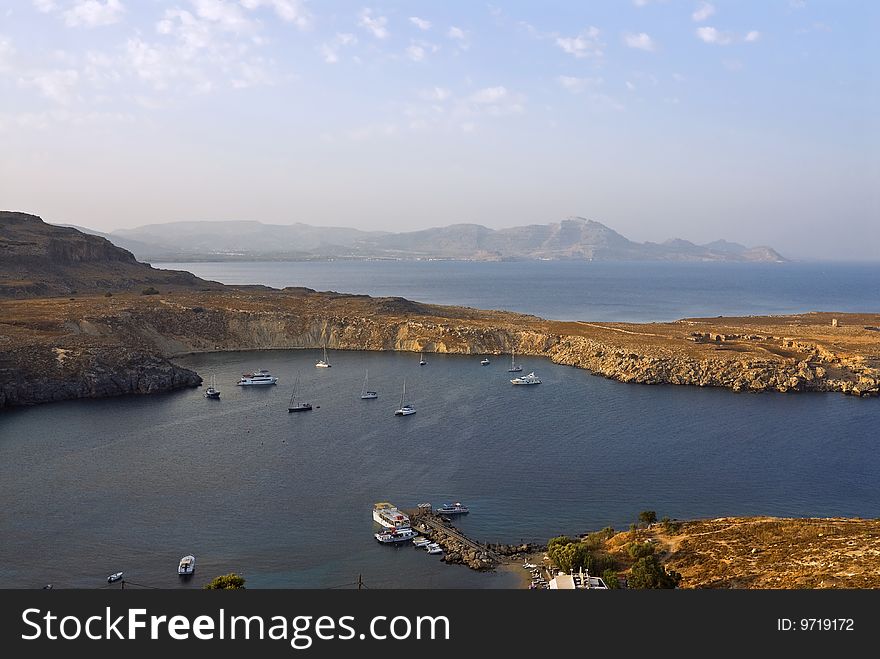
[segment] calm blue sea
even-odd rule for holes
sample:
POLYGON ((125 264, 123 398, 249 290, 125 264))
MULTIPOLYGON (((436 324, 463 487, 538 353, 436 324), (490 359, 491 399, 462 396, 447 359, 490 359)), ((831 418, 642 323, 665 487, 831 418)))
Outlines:
POLYGON ((639 263, 551 262, 491 263, 435 261, 368 261, 356 262, 160 263, 156 267, 187 270, 201 277, 231 284, 262 284, 274 287, 303 286, 316 289, 384 296, 399 296, 425 302, 517 311, 559 320, 642 321, 666 321, 695 316, 785 314, 811 311, 880 312, 880 264, 822 263, 745 264, 733 263, 639 263))

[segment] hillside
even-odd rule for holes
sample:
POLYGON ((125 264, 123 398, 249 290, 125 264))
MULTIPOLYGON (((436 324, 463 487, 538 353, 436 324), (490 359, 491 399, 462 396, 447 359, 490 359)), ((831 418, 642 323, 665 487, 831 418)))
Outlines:
POLYGON ((88 293, 118 292, 160 286, 164 289, 220 289, 222 285, 203 280, 188 272, 159 270, 137 261, 132 253, 116 246, 107 239, 82 232, 76 229, 45 224, 40 217, 24 213, 0 211, 0 298, 41 297, 88 293))
POLYGON ((786 260, 769 246, 752 248, 722 240, 700 245, 679 238, 660 243, 637 243, 599 222, 576 217, 547 224, 537 224, 496 230, 477 224, 459 224, 416 231, 394 233, 370 232, 338 227, 316 227, 305 224, 275 225, 252 221, 218 222, 173 222, 117 231, 103 235, 121 246, 130 248, 139 259, 148 261, 201 260, 325 259, 330 258, 361 259, 378 258, 409 259, 511 260, 686 261, 780 262, 786 260))

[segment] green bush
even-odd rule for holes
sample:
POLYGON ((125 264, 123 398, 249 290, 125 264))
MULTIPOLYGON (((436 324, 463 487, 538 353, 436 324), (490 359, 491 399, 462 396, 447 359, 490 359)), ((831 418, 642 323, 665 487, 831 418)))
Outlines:
POLYGON ((602 578, 605 583, 609 589, 616 589, 620 587, 618 579, 618 575, 616 571, 610 568, 605 570, 602 574, 602 578))
POLYGON ((634 560, 653 555, 655 550, 654 544, 650 542, 641 542, 636 541, 629 543, 626 547, 627 552, 634 560))
POLYGON ((682 578, 679 573, 672 571, 667 571, 655 555, 650 555, 638 559, 632 566, 628 580, 629 587, 639 589, 673 589, 677 587, 682 578))
POLYGON ((647 525, 651 525, 657 521, 657 515, 656 511, 650 510, 645 510, 640 513, 638 518, 640 523, 647 525))
POLYGON ((158 290, 151 286, 142 290, 142 295, 155 295, 160 294, 158 290))
POLYGON ((216 577, 209 583, 205 587, 205 589, 222 589, 227 590, 240 589, 244 589, 245 579, 241 576, 235 573, 230 573, 216 577))

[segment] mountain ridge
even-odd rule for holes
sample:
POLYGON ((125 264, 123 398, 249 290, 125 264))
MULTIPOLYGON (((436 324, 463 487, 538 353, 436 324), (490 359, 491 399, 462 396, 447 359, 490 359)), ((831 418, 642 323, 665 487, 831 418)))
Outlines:
POLYGON ((253 220, 217 221, 193 221, 158 223, 106 233, 95 232, 130 249, 138 259, 154 262, 196 260, 309 260, 332 259, 387 259, 408 260, 431 259, 493 261, 514 260, 684 261, 783 262, 787 260, 770 246, 749 247, 721 239, 701 245, 676 237, 661 243, 632 241, 601 222, 580 217, 570 217, 557 222, 493 229, 477 223, 463 223, 405 232, 367 231, 344 227, 319 227, 302 223, 288 225, 268 224, 253 220))

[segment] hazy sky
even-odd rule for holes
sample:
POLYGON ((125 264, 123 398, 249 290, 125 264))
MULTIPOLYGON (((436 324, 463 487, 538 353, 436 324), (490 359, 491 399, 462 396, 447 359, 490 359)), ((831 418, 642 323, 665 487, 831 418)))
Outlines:
POLYGON ((836 0, 639 0, 543 2, 214 0, 0 0, 0 208, 37 212, 47 220, 107 230, 173 220, 246 219, 402 230, 466 221, 498 227, 554 221, 573 214, 602 221, 634 240, 661 240, 677 235, 700 242, 723 237, 750 244, 769 244, 794 257, 880 258, 880 103, 878 97, 880 2, 836 0))

